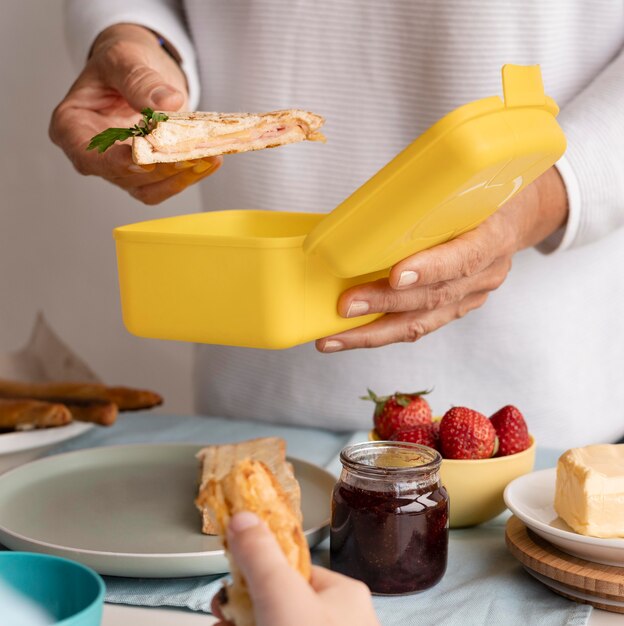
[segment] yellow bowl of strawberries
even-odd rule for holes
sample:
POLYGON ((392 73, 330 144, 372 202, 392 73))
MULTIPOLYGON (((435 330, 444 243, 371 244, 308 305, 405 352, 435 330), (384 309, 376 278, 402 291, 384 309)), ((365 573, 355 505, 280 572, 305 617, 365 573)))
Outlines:
POLYGON ((533 470, 535 456, 535 441, 528 431, 525 420, 518 409, 510 405, 503 407, 489 418, 478 412, 465 407, 452 407, 443 417, 433 417, 425 396, 428 391, 412 394, 398 393, 379 398, 370 390, 366 399, 374 400, 376 407, 374 417, 375 428, 368 433, 371 440, 410 441, 438 449, 443 458, 440 471, 442 482, 449 494, 450 508, 450 528, 457 528, 477 525, 494 518, 505 510, 503 492, 508 483, 517 477, 533 470))

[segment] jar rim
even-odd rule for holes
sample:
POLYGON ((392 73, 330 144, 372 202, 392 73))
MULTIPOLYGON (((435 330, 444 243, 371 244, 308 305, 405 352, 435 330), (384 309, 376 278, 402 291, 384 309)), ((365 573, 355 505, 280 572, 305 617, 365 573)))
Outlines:
POLYGON ((396 441, 367 441, 350 445, 343 448, 340 454, 340 460, 343 466, 356 471, 378 476, 418 475, 438 471, 440 467, 442 458, 439 452, 432 448, 416 443, 396 441), (399 452, 405 453, 406 460, 411 455, 413 461, 415 454, 419 455, 424 462, 414 465, 377 465, 361 462, 367 452, 377 454, 379 458, 384 453, 399 452))

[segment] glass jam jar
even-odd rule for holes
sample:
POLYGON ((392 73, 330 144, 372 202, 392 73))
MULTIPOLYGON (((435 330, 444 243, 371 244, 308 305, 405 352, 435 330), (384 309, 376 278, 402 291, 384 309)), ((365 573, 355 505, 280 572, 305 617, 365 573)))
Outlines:
POLYGON ((448 545, 448 494, 440 482, 439 471, 442 458, 437 451, 421 445, 403 442, 376 441, 357 444, 344 448, 340 456, 343 468, 333 492, 330 543, 331 569, 363 581, 373 593, 387 595, 409 594, 430 588, 440 581, 446 570, 448 545))

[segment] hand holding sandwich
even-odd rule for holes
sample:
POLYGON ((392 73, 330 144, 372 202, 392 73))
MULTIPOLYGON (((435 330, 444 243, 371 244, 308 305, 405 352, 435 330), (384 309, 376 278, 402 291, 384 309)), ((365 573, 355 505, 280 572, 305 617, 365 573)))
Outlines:
POLYGON ((80 174, 99 176, 126 190, 134 197, 147 204, 156 204, 176 194, 215 171, 221 162, 219 157, 168 164, 152 164, 143 167, 132 162, 130 146, 117 144, 102 154, 85 150, 91 138, 106 127, 129 127, 136 123, 139 111, 144 108, 175 111, 187 106, 187 89, 184 75, 178 64, 161 46, 152 32, 140 26, 128 24, 118 24, 104 30, 94 43, 91 55, 81 73, 53 114, 50 125, 50 138, 64 151, 80 174))
MULTIPOLYGON (((253 604, 256 626, 305 626, 357 624, 361 626, 379 626, 372 603, 369 590, 364 584, 320 567, 313 567, 310 585, 292 569, 272 534, 257 516, 244 511, 234 516, 230 522, 227 536, 229 549, 245 577, 253 604)), ((219 593, 212 602, 213 613, 226 624, 219 609, 219 593)))
POLYGON ((423 251, 401 261, 392 268, 389 278, 351 288, 341 295, 337 309, 343 317, 354 317, 371 313, 387 313, 382 317, 366 325, 316 341, 317 349, 323 352, 334 352, 347 349, 376 347, 394 343, 416 341, 484 304, 490 293, 502 285, 511 269, 513 255, 522 249, 537 245, 567 222, 568 206, 565 186, 556 168, 552 167, 476 228, 448 242, 423 251))

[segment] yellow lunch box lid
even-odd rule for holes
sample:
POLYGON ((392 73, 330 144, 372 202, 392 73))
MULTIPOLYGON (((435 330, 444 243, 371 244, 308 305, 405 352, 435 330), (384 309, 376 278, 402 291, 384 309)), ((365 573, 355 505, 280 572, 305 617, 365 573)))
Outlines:
POLYGON ((475 227, 556 162, 564 152, 566 144, 564 134, 556 120, 558 108, 554 100, 545 95, 539 66, 506 65, 502 68, 503 100, 496 95, 461 106, 438 121, 338 206, 309 233, 303 244, 305 253, 320 255, 336 276, 353 277, 384 269, 419 251, 449 240, 475 227))

